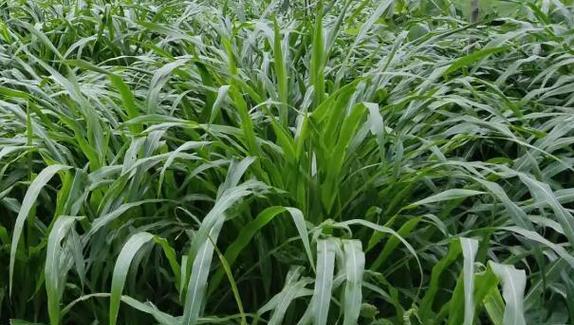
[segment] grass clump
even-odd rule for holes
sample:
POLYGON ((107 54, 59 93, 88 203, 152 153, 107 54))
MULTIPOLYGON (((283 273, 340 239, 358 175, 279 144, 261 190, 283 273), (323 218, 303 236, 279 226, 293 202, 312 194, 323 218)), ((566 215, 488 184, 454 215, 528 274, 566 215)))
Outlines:
POLYGON ((483 1, 472 23, 467 1, 152 1, 7 1, 0 4, 0 262, 0 321, 15 324, 237 324, 557 324, 574 322, 574 253, 574 173, 574 68, 572 4, 567 1, 483 1))

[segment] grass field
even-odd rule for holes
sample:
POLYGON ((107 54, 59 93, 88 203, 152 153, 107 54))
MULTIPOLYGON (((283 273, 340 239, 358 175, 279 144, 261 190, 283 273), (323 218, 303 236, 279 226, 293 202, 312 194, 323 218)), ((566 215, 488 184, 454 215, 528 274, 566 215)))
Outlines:
POLYGON ((136 0, 2 0, 0 8, 0 324, 320 324, 574 324, 574 10, 572 1, 478 1, 478 16, 472 15, 471 1, 357 0, 194 0, 172 1, 136 0))

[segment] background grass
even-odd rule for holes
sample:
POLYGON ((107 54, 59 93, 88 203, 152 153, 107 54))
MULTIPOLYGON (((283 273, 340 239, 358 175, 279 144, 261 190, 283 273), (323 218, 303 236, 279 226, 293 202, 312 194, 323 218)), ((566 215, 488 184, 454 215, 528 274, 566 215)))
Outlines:
POLYGON ((565 324, 574 322, 574 215, 574 12, 571 1, 481 1, 479 21, 470 25, 468 1, 288 1, 110 1, 8 0, 0 3, 0 264, 0 322, 16 324, 195 324, 199 323, 340 324, 565 324))

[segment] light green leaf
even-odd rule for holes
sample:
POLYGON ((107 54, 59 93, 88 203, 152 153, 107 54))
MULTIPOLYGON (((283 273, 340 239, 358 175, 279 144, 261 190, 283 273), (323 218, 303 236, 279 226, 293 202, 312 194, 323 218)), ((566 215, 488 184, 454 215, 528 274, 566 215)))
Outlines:
POLYGON ((46 292, 48 300, 48 309, 51 325, 56 325, 60 323, 60 302, 64 289, 64 282, 67 270, 60 268, 62 254, 65 254, 61 246, 61 242, 75 222, 80 217, 64 216, 60 216, 54 224, 48 238, 45 267, 44 269, 46 285, 46 292))
POLYGON ((474 287, 474 262, 478 248, 478 241, 470 238, 460 238, 461 246, 464 259, 463 270, 464 292, 464 325, 472 325, 474 317, 474 303, 473 299, 474 287))
POLYGON ((9 277, 9 293, 12 294, 14 267, 18 245, 22 232, 25 220, 26 220, 39 194, 42 189, 54 175, 60 171, 72 168, 68 166, 58 165, 51 165, 42 170, 30 185, 25 195, 19 212, 15 222, 10 250, 9 277))
POLYGON ((407 206, 405 209, 413 208, 421 205, 445 201, 458 199, 484 194, 485 192, 463 189, 450 189, 439 193, 418 201, 407 206))
POLYGON ((336 244, 335 239, 330 238, 323 240, 317 240, 317 272, 313 296, 311 302, 312 315, 314 324, 319 325, 323 325, 327 323, 332 291, 334 270, 335 266, 335 256, 336 244))
POLYGON ((526 274, 524 270, 517 270, 514 266, 501 264, 490 262, 489 265, 497 276, 501 279, 503 286, 503 296, 506 303, 504 314, 504 319, 503 321, 505 325, 525 325, 526 323, 524 316, 523 299, 524 301, 524 292, 526 285, 526 274))
POLYGON ((118 257, 113 271, 109 311, 110 317, 110 325, 116 325, 119 311, 122 294, 128 271, 135 256, 142 246, 152 240, 154 236, 151 233, 144 232, 133 234, 123 247, 118 257))
POLYGON ((343 308, 344 317, 343 324, 348 325, 357 324, 361 310, 362 296, 362 285, 365 260, 365 255, 362 249, 362 243, 358 240, 343 240, 343 246, 345 257, 345 269, 346 279, 344 297, 344 310, 343 308))

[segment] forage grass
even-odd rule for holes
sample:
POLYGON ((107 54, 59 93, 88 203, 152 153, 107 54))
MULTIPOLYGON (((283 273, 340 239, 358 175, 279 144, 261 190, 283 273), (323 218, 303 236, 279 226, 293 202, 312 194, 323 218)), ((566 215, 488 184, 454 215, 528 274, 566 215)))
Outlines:
POLYGON ((206 1, 0 0, 0 262, 0 324, 482 324, 568 324, 574 322, 574 168, 574 6, 571 0, 468 0, 206 1))

